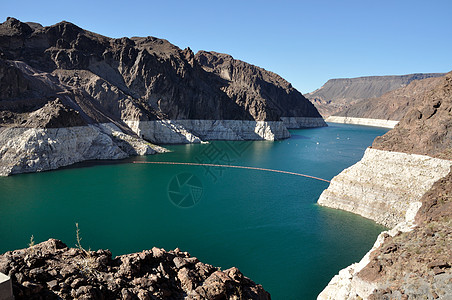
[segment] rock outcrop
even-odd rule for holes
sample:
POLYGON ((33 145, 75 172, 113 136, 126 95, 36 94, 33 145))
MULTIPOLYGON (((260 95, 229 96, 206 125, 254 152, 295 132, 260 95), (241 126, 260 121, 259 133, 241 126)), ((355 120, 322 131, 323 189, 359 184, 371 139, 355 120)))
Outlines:
POLYGON ((380 234, 374 246, 360 262, 340 271, 317 298, 322 299, 452 299, 452 261, 451 238, 452 197, 450 193, 452 182, 452 139, 450 127, 452 120, 451 110, 452 104, 452 72, 440 79, 433 89, 424 93, 411 104, 409 110, 396 127, 381 137, 375 139, 372 148, 367 150, 363 160, 333 178, 330 186, 319 199, 319 204, 343 209, 357 213, 393 228, 380 234))
POLYGON ((123 255, 113 258, 111 252, 107 250, 87 251, 82 248, 69 248, 59 240, 51 239, 45 242, 20 250, 10 251, 0 256, 0 272, 6 274, 11 277, 15 299, 171 299, 254 299, 263 300, 270 299, 270 295, 263 288, 246 277, 236 268, 231 268, 223 271, 218 268, 200 262, 197 258, 179 250, 168 251, 158 248, 154 248, 137 253, 123 255))
MULTIPOLYGON (((412 81, 443 76, 445 74, 439 73, 429 73, 425 74, 415 74, 396 76, 375 76, 352 78, 330 79, 322 87, 311 93, 305 95, 316 107, 324 118, 333 115, 337 115, 338 112, 348 108, 358 102, 363 101, 361 105, 365 107, 367 99, 377 98, 388 92, 407 86, 412 81)), ((350 115, 350 117, 355 117, 379 119, 380 117, 374 116, 350 115)), ((370 115, 375 111, 369 110, 370 115)), ((385 116, 381 119, 387 119, 385 116)), ((394 121, 399 119, 390 119, 394 121)))
MULTIPOLYGON (((119 158, 138 153, 152 153, 163 149, 149 145, 154 151, 144 150, 147 141, 158 143, 191 143, 209 139, 251 140, 260 139, 276 140, 289 137, 288 128, 327 126, 314 106, 286 81, 274 73, 232 58, 225 54, 202 51, 195 55, 189 48, 182 50, 165 40, 152 37, 140 37, 113 39, 84 30, 68 22, 62 22, 45 28, 35 23, 24 23, 9 17, 6 22, 0 24, 0 129, 18 145, 29 138, 32 132, 39 132, 38 142, 29 146, 47 144, 43 147, 52 148, 47 141, 65 142, 71 135, 86 136, 77 140, 84 143, 81 147, 72 142, 73 148, 68 150, 76 153, 75 159, 62 159, 63 151, 47 151, 48 159, 57 161, 40 166, 40 161, 27 161, 28 155, 21 153, 4 158, 2 175, 9 174, 9 169, 15 172, 43 170, 86 159, 119 158), (108 124, 115 127, 115 136, 107 130, 97 130, 99 124, 108 124), (97 153, 96 149, 89 150, 88 144, 106 148, 109 155, 97 153), (59 137, 54 139, 54 128, 68 128, 58 131, 59 137), (22 168, 23 165, 36 165, 36 167, 22 168)), ((16 150, 33 151, 17 145, 16 150)))

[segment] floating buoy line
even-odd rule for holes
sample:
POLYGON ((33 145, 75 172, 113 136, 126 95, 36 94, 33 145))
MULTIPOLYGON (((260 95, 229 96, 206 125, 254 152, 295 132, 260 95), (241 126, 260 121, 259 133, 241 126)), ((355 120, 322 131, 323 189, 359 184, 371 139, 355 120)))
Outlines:
POLYGON ((174 165, 180 165, 197 166, 218 167, 227 168, 246 169, 263 171, 293 175, 309 178, 330 183, 330 181, 328 180, 317 177, 304 174, 286 171, 271 169, 254 167, 244 166, 231 165, 213 164, 192 163, 184 162, 160 162, 138 161, 133 161, 133 163, 138 164, 151 164, 174 165))

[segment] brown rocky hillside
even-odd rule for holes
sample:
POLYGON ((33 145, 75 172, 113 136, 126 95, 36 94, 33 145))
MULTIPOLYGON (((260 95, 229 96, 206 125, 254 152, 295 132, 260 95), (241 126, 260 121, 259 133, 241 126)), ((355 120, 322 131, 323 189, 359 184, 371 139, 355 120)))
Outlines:
POLYGON ((340 111, 348 108, 360 101, 366 99, 377 98, 390 91, 406 86, 411 82, 415 80, 420 80, 432 77, 438 77, 444 75, 440 73, 429 73, 425 74, 413 74, 396 76, 373 76, 353 78, 348 78, 330 79, 320 88, 313 92, 305 95, 317 108, 324 118, 333 115, 340 111))

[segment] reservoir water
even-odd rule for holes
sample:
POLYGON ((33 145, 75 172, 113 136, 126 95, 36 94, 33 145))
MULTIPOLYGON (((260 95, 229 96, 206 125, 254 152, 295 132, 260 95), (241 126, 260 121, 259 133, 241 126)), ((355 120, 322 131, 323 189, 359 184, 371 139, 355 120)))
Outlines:
POLYGON ((239 165, 281 170, 311 175, 329 180, 346 168, 358 161, 376 136, 384 134, 388 129, 336 124, 324 128, 292 130, 290 139, 279 141, 255 141, 237 142, 215 141, 208 144, 174 145, 166 147, 173 152, 158 155, 132 158, 120 163, 100 163, 53 171, 0 178, 0 252, 26 247, 32 234, 37 243, 52 238, 60 239, 72 248, 75 244, 75 222, 79 223, 83 246, 95 250, 101 248, 110 249, 114 256, 149 249, 155 246, 169 250, 178 247, 205 262, 224 269, 235 266, 271 293, 273 299, 314 299, 340 269, 360 259, 371 247, 376 237, 384 228, 367 219, 345 212, 318 206, 316 202, 322 191, 328 187, 327 182, 286 174, 253 170, 178 165, 135 164, 131 161, 167 161, 239 165))

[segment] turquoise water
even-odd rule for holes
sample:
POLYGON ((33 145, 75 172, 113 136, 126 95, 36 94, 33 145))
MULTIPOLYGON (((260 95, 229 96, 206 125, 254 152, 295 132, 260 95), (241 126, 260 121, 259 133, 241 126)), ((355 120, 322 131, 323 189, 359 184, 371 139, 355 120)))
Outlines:
POLYGON ((80 224, 83 247, 93 249, 108 248, 116 255, 139 251, 156 246, 169 250, 178 247, 203 261, 224 269, 235 266, 271 293, 273 299, 313 299, 340 269, 360 259, 370 248, 376 237, 384 228, 356 215, 318 206, 315 202, 328 183, 292 175, 251 170, 188 166, 142 164, 132 164, 131 160, 190 162, 242 165, 289 171, 330 179, 344 169, 358 161, 375 137, 385 133, 387 129, 348 125, 331 124, 326 128, 291 130, 292 138, 283 141, 229 142, 219 141, 206 144, 168 146, 173 152, 154 156, 138 157, 120 163, 98 164, 35 174, 24 174, 0 179, 0 253, 13 249, 26 247, 32 234, 38 243, 51 237, 60 239, 70 246, 75 245, 75 221, 80 224))

